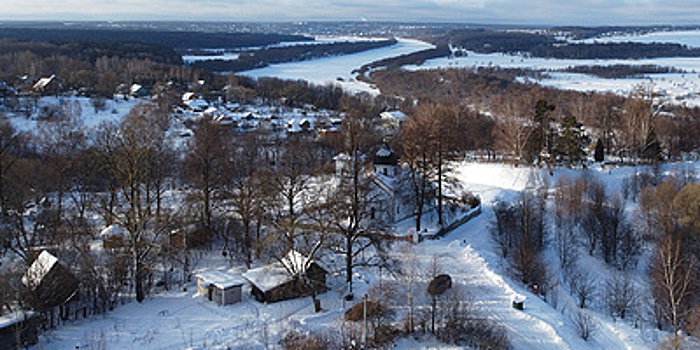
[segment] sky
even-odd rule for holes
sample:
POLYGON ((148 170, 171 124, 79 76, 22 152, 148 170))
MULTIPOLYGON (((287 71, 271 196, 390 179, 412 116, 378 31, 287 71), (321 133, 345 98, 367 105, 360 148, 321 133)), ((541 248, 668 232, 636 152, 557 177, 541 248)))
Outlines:
POLYGON ((296 21, 337 20, 364 21, 451 22, 494 24, 564 25, 647 25, 666 24, 677 25, 700 24, 700 0, 695 0, 0 0, 0 21, 48 20, 53 21, 154 20, 209 21, 296 21))

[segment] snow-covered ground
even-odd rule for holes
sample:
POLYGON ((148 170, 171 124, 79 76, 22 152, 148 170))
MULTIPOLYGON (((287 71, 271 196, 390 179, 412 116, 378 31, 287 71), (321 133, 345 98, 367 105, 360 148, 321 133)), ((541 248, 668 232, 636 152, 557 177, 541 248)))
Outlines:
MULTIPOLYGON (((531 293, 510 275, 507 265, 496 253, 490 230, 493 215, 492 204, 499 199, 514 200, 522 190, 544 183, 554 184, 560 175, 579 176, 582 170, 555 169, 552 176, 547 170, 496 164, 462 163, 457 166, 456 175, 465 186, 482 197, 484 211, 481 215, 440 239, 414 245, 413 250, 420 270, 426 271, 437 255, 443 271, 468 290, 479 312, 505 326, 515 349, 652 349, 666 333, 655 331, 648 323, 636 329, 630 321, 610 319, 600 308, 593 307, 590 312, 598 328, 590 340, 584 341, 578 336, 570 315, 577 308, 564 295, 556 308, 531 293), (511 302, 525 297, 525 311, 513 310, 511 302)), ((244 298, 241 303, 225 306, 218 306, 197 295, 195 286, 191 283, 187 291, 172 291, 150 297, 143 304, 133 303, 122 306, 104 315, 74 322, 46 332, 37 348, 67 349, 100 347, 130 349, 212 348, 263 349, 266 344, 274 346, 289 329, 331 333, 340 329, 344 312, 350 305, 343 302, 344 289, 341 273, 330 276, 330 291, 319 296, 324 312, 314 313, 310 297, 270 304, 257 303, 250 295, 250 286, 244 287, 244 298)), ((604 182, 610 191, 619 192, 624 179, 642 169, 633 167, 592 167, 591 173, 604 182)), ((360 295, 381 278, 392 278, 373 269, 358 271, 355 280, 355 295, 360 295)), ((433 339, 404 339, 396 344, 401 349, 440 347, 433 339)), ((198 264, 199 268, 229 268, 227 261, 220 257, 198 264)), ((592 259, 585 265, 596 273, 606 273, 606 267, 592 259)), ((689 167, 700 170, 700 163, 668 165, 668 169, 683 169, 689 167)), ((405 253, 408 243, 398 243, 392 251, 405 253)))
POLYGON ((537 82, 542 84, 568 90, 607 92, 625 95, 629 95, 632 90, 641 84, 651 86, 655 90, 666 96, 666 101, 691 106, 700 106, 700 97, 698 93, 700 85, 700 61, 696 58, 661 58, 637 60, 628 59, 606 60, 600 60, 549 59, 499 53, 489 54, 481 54, 469 51, 466 56, 450 58, 441 58, 430 60, 419 66, 412 65, 404 68, 411 70, 445 68, 467 68, 490 67, 517 68, 541 70, 560 70, 577 66, 647 65, 656 65, 666 67, 675 67, 688 73, 649 74, 641 78, 608 79, 586 74, 556 72, 548 73, 549 77, 537 82))
POLYGON ((651 32, 643 34, 606 36, 571 42, 593 43, 597 42, 601 43, 614 42, 627 42, 650 43, 675 43, 688 46, 689 47, 700 47, 700 30, 683 30, 681 31, 667 31, 651 32))
POLYGON ((77 103, 80 107, 72 111, 80 114, 80 121, 88 128, 94 128, 105 122, 120 121, 137 104, 144 102, 144 100, 129 97, 125 99, 121 97, 116 97, 113 99, 105 100, 105 106, 102 110, 95 111, 90 98, 73 96, 67 97, 53 97, 49 96, 38 99, 36 109, 28 119, 23 112, 0 111, 9 117, 12 124, 19 132, 33 132, 38 130, 38 115, 43 107, 59 108, 66 103, 73 104, 77 103))
MULTIPOLYGON (((483 54, 467 51, 464 57, 448 57, 429 60, 420 66, 405 66, 408 70, 446 68, 467 68, 490 67, 517 68, 555 71, 577 66, 647 65, 677 68, 686 72, 670 74, 649 74, 641 78, 607 79, 585 74, 554 72, 538 83, 561 89, 583 91, 612 92, 616 94, 627 95, 640 84, 649 85, 655 90, 665 96, 665 102, 687 105, 691 107, 700 106, 700 60, 696 58, 676 57, 645 59, 578 60, 572 59, 551 59, 499 53, 483 54)), ((678 32, 656 32, 643 35, 590 39, 600 41, 672 42, 700 48, 700 31, 678 32)))
POLYGON ((271 65, 272 66, 238 73, 255 78, 262 77, 274 77, 295 80, 301 79, 317 84, 323 85, 331 83, 337 84, 349 91, 356 92, 368 92, 376 95, 379 91, 374 87, 357 80, 357 74, 352 72, 365 64, 383 59, 411 53, 434 47, 429 44, 418 40, 401 38, 397 38, 397 43, 391 46, 375 49, 353 54, 322 58, 312 60, 271 65))

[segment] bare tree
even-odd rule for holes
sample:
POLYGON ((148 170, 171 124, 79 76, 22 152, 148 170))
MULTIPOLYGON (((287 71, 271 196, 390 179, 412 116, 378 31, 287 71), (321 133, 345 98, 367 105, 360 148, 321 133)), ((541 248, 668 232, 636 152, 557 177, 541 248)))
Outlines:
POLYGON ((665 320, 669 322, 674 332, 673 344, 679 344, 679 333, 687 317, 692 310, 690 302, 694 301, 696 265, 695 260, 687 251, 684 246, 683 240, 672 235, 667 235, 658 244, 652 265, 651 273, 652 283, 652 293, 662 315, 665 320))
POLYGON ((621 319, 625 319, 633 309, 638 297, 637 292, 637 287, 631 279, 629 275, 625 273, 621 273, 610 276, 605 283, 605 299, 608 310, 612 317, 620 317, 621 319))
POLYGON ((579 309, 575 310, 571 318, 572 321, 576 327, 577 333, 583 340, 588 341, 592 335, 596 332, 597 326, 593 318, 584 310, 579 309))
POLYGON ((578 308, 585 308, 587 305, 593 298, 596 294, 598 287, 598 283, 591 273, 583 269, 579 268, 571 273, 567 276, 571 293, 578 299, 578 308))
POLYGON ((159 187, 153 186, 154 176, 152 169, 154 162, 160 162, 157 152, 164 137, 165 128, 161 125, 152 106, 140 105, 135 107, 120 125, 105 126, 95 138, 96 149, 100 156, 102 165, 112 176, 119 192, 119 199, 114 218, 126 231, 128 235, 127 245, 131 256, 132 279, 137 301, 142 302, 145 297, 144 281, 147 277, 148 270, 145 264, 156 247, 157 239, 166 229, 167 220, 161 220, 156 206, 159 201, 159 187))

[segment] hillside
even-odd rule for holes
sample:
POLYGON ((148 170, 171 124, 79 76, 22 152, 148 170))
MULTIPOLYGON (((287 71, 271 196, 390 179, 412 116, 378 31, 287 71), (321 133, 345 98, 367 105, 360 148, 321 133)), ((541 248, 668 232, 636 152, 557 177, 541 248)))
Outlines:
MULTIPOLYGON (((563 289, 557 306, 535 295, 514 280, 505 262, 497 255, 490 228, 493 220, 492 207, 497 200, 516 199, 520 192, 538 183, 555 180, 562 175, 579 176, 580 170, 555 170, 553 178, 545 171, 523 167, 465 163, 458 166, 457 174, 462 184, 483 197, 484 213, 440 240, 423 242, 412 247, 418 264, 418 283, 425 283, 425 275, 437 255, 443 272, 451 275, 455 283, 462 285, 473 299, 473 304, 477 310, 505 327, 514 349, 652 349, 665 334, 644 323, 637 328, 632 320, 612 320, 597 302, 590 308, 597 330, 587 342, 581 339, 570 316, 577 306, 563 289), (512 300, 525 298, 525 311, 518 311, 511 307, 512 300)), ((41 337, 39 348, 66 349, 92 347, 153 349, 178 348, 224 349, 229 348, 262 349, 275 344, 292 328, 308 332, 323 332, 332 337, 340 337, 338 330, 343 327, 342 316, 349 305, 341 299, 343 288, 338 277, 333 277, 332 290, 320 296, 323 312, 315 314, 310 299, 300 299, 272 304, 262 304, 252 299, 245 287, 243 303, 222 307, 216 306, 196 295, 196 288, 191 283, 185 291, 166 291, 148 298, 143 304, 130 303, 102 316, 75 322, 48 332, 41 337)), ((374 269, 363 269, 358 277, 357 289, 359 295, 382 283, 406 284, 374 269)), ((596 169, 592 172, 614 191, 621 187, 624 179, 640 169, 628 168, 596 169)), ((220 255, 202 252, 205 256, 198 268, 226 268, 230 267, 220 255)), ((429 337, 416 340, 399 339, 398 348, 412 348, 437 343, 429 337)), ((597 274, 607 274, 608 269, 595 258, 586 261, 588 269, 597 274)), ((394 247, 395 255, 404 255, 408 248, 404 244, 394 247)), ((642 274, 645 265, 640 262, 638 270, 642 274)), ((697 171, 700 164, 692 164, 697 171)))

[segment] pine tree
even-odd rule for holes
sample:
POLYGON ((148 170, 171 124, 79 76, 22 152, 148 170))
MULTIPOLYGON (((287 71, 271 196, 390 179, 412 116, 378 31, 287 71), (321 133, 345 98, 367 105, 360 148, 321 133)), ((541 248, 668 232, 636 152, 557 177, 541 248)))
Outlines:
POLYGON ((535 113, 533 117, 533 129, 528 139, 526 146, 526 152, 527 162, 533 162, 537 157, 538 163, 541 162, 541 156, 544 150, 551 154, 552 150, 552 134, 550 125, 551 123, 551 117, 549 112, 554 111, 555 106, 543 99, 537 101, 535 108, 535 113))
POLYGON ((585 159, 586 153, 584 149, 590 142, 590 140, 583 129, 583 125, 573 116, 570 115, 564 118, 562 122, 562 130, 557 145, 557 152, 561 157, 565 158, 569 167, 580 162, 585 159))
POLYGON ((603 162, 604 160, 604 154, 605 150, 604 145, 602 139, 598 139, 597 143, 596 143, 594 155, 594 160, 597 162, 603 162))

